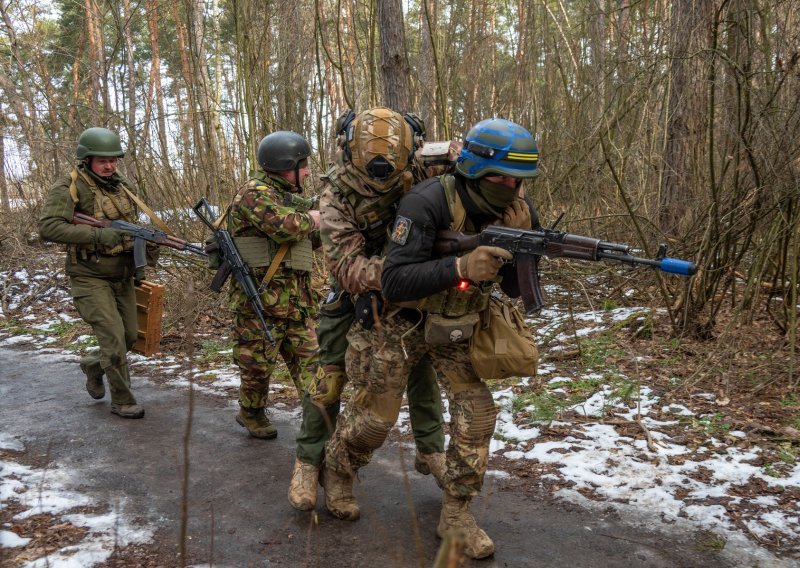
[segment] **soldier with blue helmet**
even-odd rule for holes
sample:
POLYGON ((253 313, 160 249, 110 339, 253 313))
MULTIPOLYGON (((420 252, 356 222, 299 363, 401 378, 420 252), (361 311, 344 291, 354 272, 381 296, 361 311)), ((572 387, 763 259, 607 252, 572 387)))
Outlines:
POLYGON ((470 510, 470 500, 481 491, 497 412, 489 389, 471 363, 469 338, 497 283, 510 298, 519 296, 518 277, 509 252, 501 248, 481 246, 461 256, 438 257, 433 250, 438 230, 454 230, 474 235, 490 223, 525 229, 540 228, 535 212, 521 190, 522 180, 538 175, 538 148, 532 135, 520 125, 500 118, 481 121, 468 132, 453 174, 431 178, 415 186, 400 202, 380 282, 386 302, 380 328, 373 327, 370 342, 350 343, 346 358, 348 374, 358 390, 342 414, 327 448, 325 471, 326 506, 336 516, 346 519, 358 508, 352 492, 353 479, 358 469, 369 462, 372 452, 382 445, 399 411, 409 369, 426 356, 431 359, 449 399, 451 441, 446 452, 445 472, 441 480, 445 498, 436 534, 460 539, 468 557, 485 558, 494 553, 494 543, 476 522, 470 510))

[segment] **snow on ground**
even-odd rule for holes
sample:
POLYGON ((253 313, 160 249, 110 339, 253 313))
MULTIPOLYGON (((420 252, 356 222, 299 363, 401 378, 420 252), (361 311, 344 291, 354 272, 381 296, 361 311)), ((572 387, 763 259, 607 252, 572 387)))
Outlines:
MULTIPOLYGON (((490 453, 515 461, 549 466, 562 498, 589 507, 616 508, 624 520, 651 525, 656 522, 708 530, 726 540, 728 548, 742 551, 743 565, 796 566, 796 560, 780 560, 750 537, 800 543, 800 503, 781 508, 773 494, 750 496, 735 489, 755 480, 769 491, 800 486, 800 463, 795 463, 787 474, 777 477, 758 465, 759 448, 742 450, 715 439, 693 450, 662 431, 680 418, 706 419, 685 406, 663 403, 644 383, 637 390, 633 407, 615 395, 615 385, 602 383, 603 376, 585 368, 580 377, 558 374, 555 366, 543 363, 538 371, 550 393, 557 393, 574 381, 591 379, 599 382, 592 395, 572 407, 583 421, 524 422, 515 418, 519 388, 505 388, 493 394, 500 411, 490 453), (650 448, 642 435, 634 438, 619 434, 611 423, 615 420, 630 422, 647 430, 653 440, 650 448), (568 427, 571 434, 557 441, 541 441, 543 425, 568 427), (750 536, 732 522, 728 508, 738 509, 750 536)), ((50 511, 91 530, 79 547, 70 547, 47 559, 49 566, 89 566, 106 558, 110 543, 123 537, 128 542, 146 542, 153 530, 146 527, 134 528, 124 516, 124 501, 120 501, 110 512, 93 516, 67 514, 70 508, 85 504, 85 498, 66 489, 71 472, 60 469, 36 470, 6 461, 0 463, 0 507, 12 499, 25 501, 32 511, 45 510, 45 500, 50 511)), ((232 389, 238 387, 238 371, 231 363, 216 364, 212 369, 187 368, 176 357, 147 358, 133 354, 129 360, 135 376, 146 376, 153 365, 175 388, 184 388, 192 382, 200 391, 230 398, 232 389)), ((47 332, 70 320, 68 315, 56 312, 50 322, 30 328, 30 332, 12 336, 0 327, 0 345, 22 344, 53 352, 53 356, 77 360, 75 353, 45 347, 50 343, 47 332)), ((650 311, 646 309, 622 308, 605 312, 574 313, 571 318, 583 325, 577 334, 587 336, 650 311)), ((535 325, 540 341, 547 342, 552 352, 575 339, 562 331, 569 315, 552 308, 541 316, 548 323, 535 325)), ((0 526, 0 547, 25 546, 25 541, 0 526)), ((0 435, 0 447, 20 452, 19 442, 0 435)), ((397 425, 402 431, 409 430, 408 413, 404 406, 397 425)), ((276 405, 272 412, 299 415, 299 410, 276 405)), ((91 338, 81 336, 73 342, 80 346, 91 345, 91 338)), ((530 385, 531 378, 522 376, 517 387, 530 385)), ((274 382, 271 391, 292 388, 274 382)), ((745 438, 745 432, 729 432, 729 436, 745 438)), ((488 475, 503 476, 507 473, 494 470, 488 475)))

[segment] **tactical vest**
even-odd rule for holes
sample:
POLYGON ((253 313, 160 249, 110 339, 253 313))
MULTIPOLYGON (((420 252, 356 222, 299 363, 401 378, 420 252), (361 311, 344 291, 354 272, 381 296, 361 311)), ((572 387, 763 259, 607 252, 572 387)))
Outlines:
MULTIPOLYGON (((133 202, 122 188, 116 192, 108 191, 98 185, 92 177, 74 167, 70 174, 71 181, 69 191, 73 203, 77 205, 80 200, 78 195, 77 182, 79 177, 90 189, 94 195, 94 203, 92 216, 101 220, 105 219, 112 220, 121 219, 130 222, 135 222, 136 212, 133 202)), ((111 247, 98 244, 71 244, 66 247, 67 252, 71 255, 73 262, 77 262, 78 257, 84 260, 88 259, 89 255, 95 252, 107 256, 117 256, 123 252, 133 250, 133 239, 125 238, 121 244, 111 247)), ((126 184, 121 179, 120 184, 126 184)))
POLYGON ((331 167, 322 180, 329 182, 336 192, 340 194, 353 208, 359 231, 365 239, 365 256, 381 255, 388 238, 388 233, 395 218, 397 210, 397 204, 404 193, 404 187, 400 182, 386 192, 374 197, 364 196, 353 187, 340 179, 335 167, 331 167))
MULTIPOLYGON (((237 249, 246 263, 252 268, 269 267, 275 257, 280 245, 267 237, 233 237, 237 249)), ((281 261, 281 265, 290 270, 302 272, 311 272, 313 268, 313 246, 310 239, 306 238, 299 241, 292 243, 281 261)), ((261 191, 269 189, 264 180, 259 177, 252 179, 240 189, 233 201, 232 206, 238 205, 246 192, 253 189, 261 191)))
MULTIPOLYGON (((462 290, 456 287, 452 287, 422 299, 418 304, 418 308, 425 312, 451 317, 459 317, 471 313, 477 313, 487 308, 494 282, 487 282, 476 285, 470 283, 466 290, 462 290)), ((455 187, 455 178, 451 175, 447 174, 439 177, 439 181, 443 188, 451 217, 450 230, 463 231, 467 222, 467 216, 466 211, 455 187)))

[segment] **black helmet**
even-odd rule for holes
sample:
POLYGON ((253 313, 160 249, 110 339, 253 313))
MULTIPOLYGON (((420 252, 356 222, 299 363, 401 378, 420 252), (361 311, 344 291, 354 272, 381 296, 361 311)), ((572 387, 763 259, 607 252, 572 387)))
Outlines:
POLYGON ((265 172, 281 172, 297 169, 300 162, 310 156, 311 152, 310 144, 299 134, 289 131, 278 131, 265 136, 259 143, 257 155, 258 163, 265 172))
POLYGON ((124 152, 121 145, 120 137, 112 131, 105 128, 97 127, 93 127, 83 131, 79 137, 76 152, 77 159, 82 160, 90 156, 113 157, 124 157, 124 152))

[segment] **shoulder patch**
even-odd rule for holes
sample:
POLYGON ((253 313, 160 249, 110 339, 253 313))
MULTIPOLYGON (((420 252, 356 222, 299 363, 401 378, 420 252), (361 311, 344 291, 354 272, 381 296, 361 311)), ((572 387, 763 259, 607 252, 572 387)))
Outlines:
POLYGON ((394 227, 391 234, 391 240, 397 244, 401 245, 405 245, 408 238, 413 221, 411 219, 401 216, 397 216, 395 220, 394 227))

